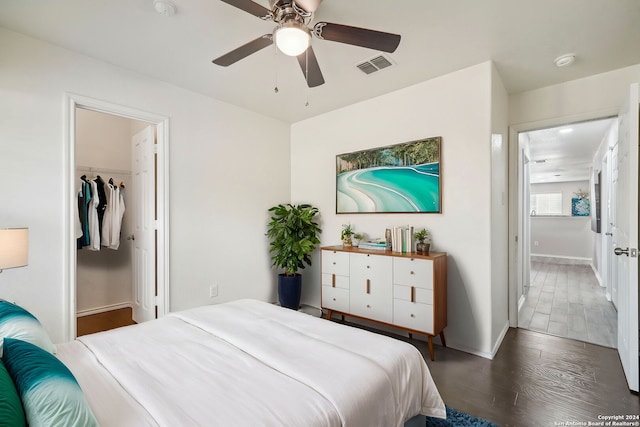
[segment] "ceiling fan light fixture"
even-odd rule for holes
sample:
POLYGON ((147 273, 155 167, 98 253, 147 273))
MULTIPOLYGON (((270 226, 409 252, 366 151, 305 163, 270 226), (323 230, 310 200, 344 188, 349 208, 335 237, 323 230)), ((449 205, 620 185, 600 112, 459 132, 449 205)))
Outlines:
POLYGON ((307 27, 295 21, 285 22, 274 31, 274 39, 279 50, 286 55, 291 56, 297 56, 303 53, 309 47, 311 38, 310 33, 307 27))

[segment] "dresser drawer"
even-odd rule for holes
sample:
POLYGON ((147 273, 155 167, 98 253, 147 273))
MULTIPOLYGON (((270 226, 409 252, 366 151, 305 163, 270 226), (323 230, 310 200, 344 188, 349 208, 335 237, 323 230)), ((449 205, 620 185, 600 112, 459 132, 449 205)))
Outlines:
POLYGON ((346 313, 348 313, 350 305, 349 302, 349 293, 348 289, 336 288, 328 286, 322 286, 322 307, 346 313))
POLYGON ((322 250, 321 253, 322 269, 322 273, 333 274, 344 276, 349 276, 349 253, 345 252, 332 251, 328 250, 322 250))
POLYGON ((391 279, 392 259, 386 256, 366 254, 351 254, 349 263, 350 267, 350 275, 355 277, 355 275, 369 278, 378 277, 383 280, 387 280, 391 279))
POLYGON ((385 298, 375 294, 360 294, 355 297, 352 290, 350 301, 350 313, 361 317, 378 321, 391 324, 393 321, 392 305, 390 301, 389 297, 385 298))
POLYGON ((401 285, 394 285, 393 292, 393 298, 406 301, 419 303, 433 305, 433 290, 416 287, 401 285))
POLYGON ((342 276, 334 274, 322 273, 322 286, 335 287, 349 290, 350 282, 350 278, 347 276, 342 276))
POLYGON ((423 332, 434 335, 433 327, 434 317, 433 306, 429 304, 415 303, 399 299, 394 299, 393 323, 396 325, 423 332))
POLYGON ((433 289, 433 261, 430 260, 418 259, 393 257, 393 283, 397 285, 404 285, 420 287, 426 289, 433 289))

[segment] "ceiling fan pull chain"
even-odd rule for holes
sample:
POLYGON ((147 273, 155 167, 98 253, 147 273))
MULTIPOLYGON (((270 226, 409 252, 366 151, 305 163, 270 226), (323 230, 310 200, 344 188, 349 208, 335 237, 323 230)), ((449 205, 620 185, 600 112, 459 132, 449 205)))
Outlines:
POLYGON ((274 42, 274 54, 275 74, 275 83, 274 92, 277 94, 279 92, 278 83, 278 49, 274 42))
POLYGON ((308 85, 309 79, 309 69, 308 71, 309 65, 309 47, 305 52, 305 59, 306 57, 305 66, 306 70, 305 71, 305 77, 307 85, 306 84, 305 92, 306 98, 305 107, 309 107, 309 83, 308 85))

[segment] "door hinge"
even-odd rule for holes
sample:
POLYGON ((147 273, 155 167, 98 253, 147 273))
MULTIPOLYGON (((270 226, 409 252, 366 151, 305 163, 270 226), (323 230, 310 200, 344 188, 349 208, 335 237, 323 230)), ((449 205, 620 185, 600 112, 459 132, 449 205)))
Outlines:
POLYGON ((638 250, 635 248, 630 248, 629 251, 629 256, 632 257, 637 257, 638 255, 638 250))
POLYGON ((159 228, 159 224, 160 226, 159 220, 154 220, 153 223, 153 228, 156 230, 160 229, 159 228))
POLYGON ((157 154, 159 150, 158 146, 157 144, 153 144, 153 148, 152 150, 154 154, 157 154))

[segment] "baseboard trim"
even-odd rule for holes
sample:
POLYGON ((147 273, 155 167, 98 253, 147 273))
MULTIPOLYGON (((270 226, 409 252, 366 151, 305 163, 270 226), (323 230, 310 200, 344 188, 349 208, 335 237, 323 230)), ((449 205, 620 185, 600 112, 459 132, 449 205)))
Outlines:
POLYGON ((602 287, 606 287, 606 285, 604 284, 599 272, 596 267, 592 262, 590 265, 600 286, 602 287))
POLYGON ((497 353, 509 329, 509 322, 507 321, 504 326, 495 343, 492 350, 492 355, 491 359, 493 359, 497 353))
POLYGON ((563 256, 559 255, 537 254, 531 254, 529 258, 533 261, 537 261, 557 263, 579 264, 590 265, 593 261, 593 259, 588 257, 583 257, 563 256))
POLYGON ((76 317, 82 317, 97 314, 103 313, 109 311, 126 308, 132 308, 133 306, 132 302, 127 302, 125 303, 121 303, 104 306, 91 309, 81 310, 76 312, 76 317))

